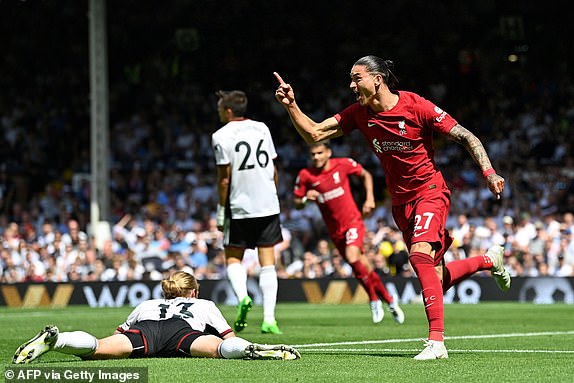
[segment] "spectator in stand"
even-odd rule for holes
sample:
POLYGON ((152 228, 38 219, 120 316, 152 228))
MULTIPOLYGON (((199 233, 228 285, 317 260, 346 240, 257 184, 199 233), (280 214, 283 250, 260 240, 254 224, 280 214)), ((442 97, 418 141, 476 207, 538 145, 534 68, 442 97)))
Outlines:
POLYGON ((226 271, 225 254, 224 250, 222 249, 216 251, 215 254, 208 264, 207 270, 208 270, 207 274, 210 279, 224 279, 226 271))
POLYGON ((337 250, 333 252, 332 262, 333 272, 328 276, 335 278, 351 278, 353 275, 353 271, 351 267, 344 259, 337 250))
POLYGON ((570 212, 567 212, 563 214, 563 229, 572 233, 574 232, 574 213, 570 212))
POLYGON ((535 222, 536 233, 535 237, 531 239, 528 246, 528 250, 538 262, 546 262, 546 255, 548 248, 550 242, 548 234, 545 229, 544 225, 540 220, 535 222))
POLYGON ((535 259, 532 254, 528 251, 524 251, 526 252, 522 252, 521 257, 522 259, 523 271, 521 276, 528 277, 535 277, 539 275, 538 265, 535 259))
POLYGON ((124 261, 120 255, 116 255, 113 259, 111 268, 107 268, 101 276, 101 281, 123 281, 127 280, 127 272, 126 268, 123 263, 124 261))
POLYGON ((306 251, 303 256, 303 262, 302 267, 299 272, 294 275, 298 278, 313 279, 323 277, 324 275, 323 268, 322 270, 320 259, 317 255, 310 251, 306 251))
POLYGON ((104 263, 101 259, 96 259, 94 266, 90 273, 86 279, 86 281, 95 282, 101 281, 102 279, 102 275, 105 271, 106 269, 104 263))
POLYGON ((514 243, 518 250, 523 251, 527 249, 530 242, 536 235, 536 229, 534 224, 532 220, 531 214, 527 212, 523 212, 520 214, 520 218, 516 228, 516 232, 514 236, 514 243))
POLYGON ((543 215, 543 224, 545 228, 545 231, 549 238, 548 239, 550 240, 555 238, 559 236, 560 234, 560 227, 561 225, 557 218, 555 214, 551 213, 543 215))
POLYGON ((217 221, 215 217, 209 217, 206 225, 206 229, 200 233, 199 238, 204 241, 208 247, 208 258, 213 258, 217 252, 223 248, 223 233, 217 229, 217 221))
POLYGON ((184 232, 188 232, 194 229, 195 225, 196 225, 196 221, 192 219, 187 210, 183 208, 176 208, 176 214, 174 223, 176 227, 180 230, 184 232))
POLYGON ((306 209, 295 209, 286 202, 282 200, 281 205, 281 219, 282 225, 301 240, 300 241, 303 248, 307 250, 311 249, 314 235, 314 231, 315 229, 310 218, 306 213, 306 209))
POLYGON ((146 270, 142 263, 137 258, 136 253, 128 249, 125 251, 126 257, 126 263, 127 273, 126 278, 129 280, 141 280, 146 270))
POLYGON ((59 204, 58 200, 57 191, 52 184, 48 183, 44 188, 44 193, 41 195, 38 203, 40 208, 43 212, 44 216, 47 220, 53 221, 57 218, 59 213, 58 204, 59 204))
POLYGON ((174 262, 173 266, 170 267, 170 270, 175 271, 182 271, 192 275, 194 275, 194 271, 193 269, 189 264, 186 259, 183 255, 179 253, 175 253, 173 256, 174 258, 174 262))
POLYGON ((199 235, 197 239, 191 242, 191 251, 189 255, 189 262, 194 271, 194 275, 199 279, 203 279, 207 278, 208 256, 207 257, 208 248, 205 240, 199 239, 199 235))
POLYGON ((470 226, 467 215, 465 214, 459 214, 457 217, 456 225, 453 226, 452 233, 453 241, 457 243, 460 247, 463 243, 465 235, 469 232, 470 226))
POLYGON ((559 254, 557 260, 558 258, 558 261, 554 269, 554 270, 551 271, 551 275, 559 277, 569 277, 574 276, 574 269, 573 265, 566 262, 566 258, 563 254, 559 254))
POLYGON ((319 256, 322 260, 327 259, 331 259, 333 255, 332 254, 328 240, 324 238, 320 238, 317 242, 315 250, 315 254, 319 256))
POLYGON ((504 216, 502 220, 503 222, 502 235, 504 239, 504 244, 505 254, 509 254, 513 252, 514 246, 515 241, 514 240, 515 233, 516 233, 514 225, 514 219, 510 216, 504 216))

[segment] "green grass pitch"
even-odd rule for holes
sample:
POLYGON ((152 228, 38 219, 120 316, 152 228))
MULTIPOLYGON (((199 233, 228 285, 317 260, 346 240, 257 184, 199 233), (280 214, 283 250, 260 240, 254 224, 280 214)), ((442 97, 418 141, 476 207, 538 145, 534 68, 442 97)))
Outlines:
MULTIPOLYGON (((55 367, 147 367, 150 382, 350 382, 574 382, 574 306, 565 304, 541 305, 514 303, 482 303, 475 305, 453 304, 445 306, 449 360, 415 361, 411 358, 422 349, 422 338, 426 337, 427 327, 422 304, 402 305, 406 315, 405 325, 396 325, 388 312, 380 325, 371 323, 368 305, 324 305, 281 303, 277 307, 277 316, 284 335, 261 334, 259 330, 263 309, 256 305, 248 317, 249 327, 239 335, 249 340, 260 343, 284 343, 297 346, 303 357, 297 361, 260 361, 201 359, 162 359, 156 358, 135 360, 83 361, 76 357, 50 352, 28 366, 55 367)), ((64 309, 20 309, 0 308, 1 349, 0 356, 5 368, 11 367, 11 359, 16 348, 35 334, 47 324, 56 324, 62 331, 85 330, 100 338, 111 334, 130 312, 131 308, 90 308, 86 306, 71 306, 64 309)), ((235 307, 221 306, 222 311, 230 323, 234 320, 235 307)))

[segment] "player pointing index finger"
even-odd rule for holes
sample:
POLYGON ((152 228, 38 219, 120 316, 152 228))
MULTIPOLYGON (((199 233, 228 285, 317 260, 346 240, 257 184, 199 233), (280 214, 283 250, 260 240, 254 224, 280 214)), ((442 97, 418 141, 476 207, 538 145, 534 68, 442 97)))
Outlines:
POLYGON ((277 72, 273 72, 274 75, 280 84, 281 86, 285 85, 285 83, 283 79, 281 77, 277 72))
POLYGON ((291 106, 294 102, 295 98, 293 90, 289 84, 286 84, 279 74, 277 72, 273 72, 274 75, 279 82, 279 86, 275 93, 276 99, 286 106, 291 106))
POLYGON ((301 110, 295 101, 292 88, 276 75, 281 84, 276 93, 277 100, 282 103, 298 133, 309 143, 350 134, 357 130, 362 133, 368 146, 379 159, 391 197, 393 219, 403 234, 403 239, 409 250, 409 261, 419 280, 424 301, 429 333, 423 351, 415 356, 416 360, 440 359, 449 357, 444 343, 444 307, 443 292, 481 270, 489 270, 502 291, 510 288, 511 278, 504 266, 504 247, 493 245, 482 257, 473 257, 446 263, 444 256, 454 240, 448 231, 447 222, 451 192, 434 158, 433 134, 438 133, 463 146, 477 165, 492 193, 498 198, 504 189, 504 178, 497 174, 480 139, 434 103, 415 93, 394 89, 398 81, 393 72, 393 62, 373 55, 361 57, 351 67, 349 88, 355 96, 356 102, 320 122, 316 122, 301 110))
POLYGON ((279 91, 283 93, 283 97, 285 97, 292 89, 290 85, 285 83, 281 76, 276 72, 273 72, 273 73, 278 81, 279 83, 279 87, 277 91, 279 92, 279 91))

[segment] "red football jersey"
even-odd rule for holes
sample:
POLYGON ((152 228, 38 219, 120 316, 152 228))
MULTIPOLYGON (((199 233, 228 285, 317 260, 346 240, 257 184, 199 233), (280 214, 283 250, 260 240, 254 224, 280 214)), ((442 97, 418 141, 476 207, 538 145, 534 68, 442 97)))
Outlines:
POLYGON ((392 197, 392 205, 400 205, 415 199, 417 195, 431 188, 445 188, 446 184, 434 161, 433 130, 446 135, 458 122, 444 111, 431 102, 412 92, 400 91, 398 104, 389 111, 375 113, 370 108, 362 106, 358 103, 353 104, 334 116, 346 135, 356 129, 360 130, 379 159, 385 174, 387 184, 392 197))
POLYGON ((321 212, 329 233, 332 235, 343 235, 351 225, 358 220, 363 220, 353 197, 349 181, 349 175, 361 175, 363 166, 350 158, 330 158, 330 169, 325 171, 312 167, 301 169, 295 182, 294 195, 299 198, 305 197, 307 190, 317 190, 320 194, 316 202, 321 212))

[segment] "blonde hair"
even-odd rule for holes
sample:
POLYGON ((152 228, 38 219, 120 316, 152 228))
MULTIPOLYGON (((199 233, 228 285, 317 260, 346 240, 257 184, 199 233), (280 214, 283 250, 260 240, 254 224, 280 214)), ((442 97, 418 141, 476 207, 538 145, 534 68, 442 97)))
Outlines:
POLYGON ((169 277, 161 281, 164 299, 170 299, 178 297, 189 297, 192 290, 196 290, 196 297, 198 294, 199 288, 199 284, 194 276, 186 272, 182 271, 177 271, 169 276, 169 277))

